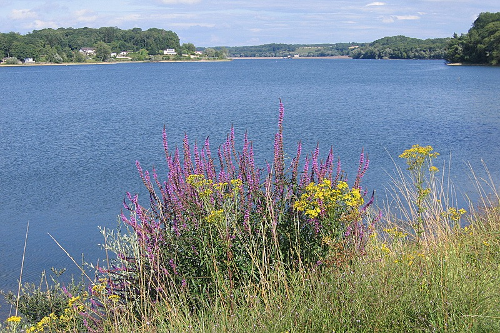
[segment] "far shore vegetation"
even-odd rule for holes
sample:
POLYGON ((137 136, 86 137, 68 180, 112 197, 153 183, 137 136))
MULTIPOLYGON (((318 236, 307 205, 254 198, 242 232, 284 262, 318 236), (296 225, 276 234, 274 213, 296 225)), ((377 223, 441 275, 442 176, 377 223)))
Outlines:
POLYGON ((449 63, 495 65, 500 64, 500 13, 485 13, 480 14, 467 34, 457 35, 447 38, 420 39, 407 37, 402 35, 382 38, 370 43, 300 44, 283 44, 275 43, 255 46, 223 47, 197 47, 191 43, 181 43, 176 33, 162 29, 152 28, 144 31, 139 28, 123 30, 116 27, 88 28, 65 28, 36 30, 25 35, 13 32, 0 33, 0 64, 6 65, 31 64, 86 63, 141 61, 178 61, 221 60, 229 58, 265 58, 269 57, 292 58, 349 57, 355 59, 444 59, 449 63))
POLYGON ((148 198, 127 193, 119 229, 102 229, 107 260, 97 267, 90 263, 80 267, 83 273, 81 280, 63 284, 57 280, 62 271, 53 270, 51 275, 43 273, 39 283, 20 283, 19 290, 3 294, 11 305, 10 315, 0 326, 2 332, 369 332, 500 332, 500 279, 500 197, 493 183, 470 171, 480 199, 466 207, 458 207, 454 188, 446 174, 448 166, 430 146, 412 145, 398 156, 404 163, 396 163, 388 194, 375 202, 375 194, 363 187, 363 178, 369 166, 368 155, 361 150, 357 173, 348 178, 331 149, 320 155, 320 146, 310 153, 303 152, 299 142, 292 157, 285 156, 283 130, 286 109, 280 102, 275 140, 270 145, 275 157, 267 166, 260 167, 255 164, 253 146, 247 133, 236 145, 236 132, 231 129, 222 145, 214 149, 208 139, 200 145, 191 143, 187 135, 179 147, 171 146, 164 128, 163 145, 168 174, 157 174, 155 170, 147 171, 136 161, 137 172, 149 194, 148 198))
POLYGON ((8 33, 0 33, 0 58, 5 65, 48 63, 52 64, 71 63, 91 63, 137 61, 185 61, 226 59, 226 54, 223 50, 205 49, 204 52, 198 51, 192 43, 181 43, 176 33, 162 29, 152 28, 144 31, 139 28, 124 30, 114 27, 103 27, 98 29, 88 28, 65 28, 36 30, 25 35, 12 32, 8 33))

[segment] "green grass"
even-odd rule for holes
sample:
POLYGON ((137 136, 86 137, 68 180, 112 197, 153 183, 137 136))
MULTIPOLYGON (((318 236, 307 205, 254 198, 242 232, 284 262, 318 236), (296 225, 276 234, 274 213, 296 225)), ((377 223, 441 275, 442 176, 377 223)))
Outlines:
POLYGON ((390 253, 380 250, 380 242, 374 240, 369 246, 367 255, 349 265, 321 272, 297 273, 289 278, 287 287, 279 285, 265 292, 269 294, 264 297, 255 289, 236 296, 234 308, 221 304, 195 315, 186 312, 172 316, 163 308, 159 307, 160 316, 156 327, 161 331, 190 331, 245 332, 254 331, 277 332, 392 332, 412 331, 487 332, 500 331, 500 222, 498 210, 492 209, 466 230, 459 230, 441 243, 425 247, 410 243, 397 244, 390 253))
MULTIPOLYGON (((397 332, 407 331, 470 332, 487 332, 500 331, 500 233, 500 208, 488 208, 478 214, 467 228, 456 228, 444 238, 424 244, 418 244, 406 238, 387 238, 383 241, 378 237, 372 237, 367 247, 365 256, 342 262, 337 266, 324 270, 292 273, 284 280, 283 276, 270 274, 267 283, 236 289, 234 294, 219 298, 194 313, 180 295, 174 304, 147 304, 144 319, 139 321, 127 309, 104 320, 102 330, 113 332, 133 331, 138 332, 313 332, 397 332)), ((11 324, 6 323, 1 331, 16 331, 11 324)), ((54 326, 51 331, 63 331, 68 328, 54 326)))

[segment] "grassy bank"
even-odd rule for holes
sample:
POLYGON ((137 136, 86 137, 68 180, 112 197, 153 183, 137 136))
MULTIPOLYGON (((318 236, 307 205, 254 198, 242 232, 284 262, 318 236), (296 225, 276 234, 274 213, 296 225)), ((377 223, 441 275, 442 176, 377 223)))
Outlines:
POLYGON ((500 200, 493 183, 475 178, 480 200, 465 209, 457 206, 449 180, 434 164, 439 155, 430 147, 413 146, 398 156, 406 162, 405 170, 396 166, 389 195, 380 208, 374 205, 374 195, 361 185, 369 163, 365 153, 361 152, 357 173, 349 182, 331 151, 322 159, 318 148, 304 157, 300 143, 294 158, 284 158, 283 135, 284 106, 280 104, 278 128, 273 145, 274 160, 264 168, 255 167, 252 145, 245 134, 241 152, 236 151, 234 129, 218 150, 218 162, 213 158, 208 138, 203 146, 191 145, 186 135, 181 149, 171 150, 164 130, 163 141, 169 172, 164 182, 154 169, 149 173, 137 162, 138 173, 149 193, 149 201, 145 207, 136 195, 127 194, 120 230, 102 230, 108 261, 101 267, 88 266, 85 281, 63 286, 46 278, 38 285, 25 285, 20 294, 12 293, 9 298, 14 310, 2 327, 5 332, 66 332, 70 331, 139 332, 273 332, 472 331, 500 331, 500 200))
MULTIPOLYGON (((262 332, 395 332, 410 331, 489 332, 500 331, 500 210, 496 207, 485 211, 466 228, 457 229, 445 239, 424 246, 409 242, 397 235, 383 242, 372 236, 366 255, 351 262, 342 262, 339 266, 321 271, 296 272, 288 277, 285 282, 278 276, 271 276, 265 285, 248 286, 237 291, 231 299, 208 304, 195 313, 180 295, 174 304, 148 304, 144 320, 138 320, 131 308, 125 309, 103 321, 102 331, 115 332, 133 331, 138 332, 247 332, 251 331, 262 332)), ((63 324, 45 325, 45 331, 78 331, 79 322, 75 320, 73 329, 63 324)), ((20 331, 21 326, 30 327, 24 321, 15 329, 13 323, 4 323, 3 332, 20 331)))
POLYGON ((160 330, 171 331, 266 332, 397 332, 429 331, 472 332, 492 332, 500 330, 500 294, 499 273, 500 265, 499 220, 498 210, 491 210, 467 229, 459 230, 442 242, 425 247, 394 240, 386 247, 379 241, 373 240, 366 256, 340 268, 319 272, 292 275, 286 285, 275 285, 264 302, 258 289, 238 295, 237 305, 232 309, 222 304, 194 316, 184 313, 173 316, 167 312, 160 314, 161 322, 157 324, 160 330))

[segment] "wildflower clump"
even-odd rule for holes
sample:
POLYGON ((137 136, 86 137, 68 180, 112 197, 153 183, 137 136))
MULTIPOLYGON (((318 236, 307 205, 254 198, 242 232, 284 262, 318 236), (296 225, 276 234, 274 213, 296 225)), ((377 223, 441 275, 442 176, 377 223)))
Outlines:
POLYGON ((413 226, 418 242, 424 232, 424 218, 423 216, 426 209, 425 202, 431 192, 430 182, 432 182, 433 175, 440 170, 432 165, 432 161, 440 154, 432 151, 434 150, 432 146, 426 146, 424 147, 417 144, 412 146, 412 148, 406 150, 398 157, 406 160, 407 168, 410 172, 410 175, 416 190, 416 195, 413 203, 416 207, 416 211, 417 217, 413 224, 413 226), (431 173, 431 179, 427 178, 427 170, 431 173))
POLYGON ((137 195, 128 194, 124 208, 129 214, 121 213, 121 221, 132 231, 126 242, 136 242, 136 246, 116 246, 107 248, 116 252, 117 257, 108 268, 100 268, 99 273, 106 282, 106 295, 96 295, 102 303, 105 296, 108 300, 115 294, 140 308, 143 297, 170 302, 183 294, 183 301, 195 308, 218 299, 230 303, 235 290, 250 284, 267 283, 271 273, 284 278, 291 272, 326 265, 336 254, 349 252, 353 256, 362 254, 374 220, 368 217, 367 210, 373 200, 361 186, 361 181, 368 167, 368 161, 362 152, 352 187, 348 184, 339 162, 335 163, 332 148, 324 160, 319 158, 319 146, 303 160, 302 145, 298 144, 296 154, 287 166, 283 144, 283 128, 284 106, 280 103, 278 125, 273 147, 273 162, 264 168, 258 168, 255 163, 252 143, 245 133, 241 152, 236 151, 234 128, 230 131, 225 142, 213 153, 208 138, 201 147, 195 142, 193 146, 186 135, 181 149, 170 149, 165 128, 163 142, 168 170, 166 181, 162 181, 154 168, 151 173, 142 169, 140 162, 136 163, 139 174, 149 193, 149 207, 142 206, 137 195))
POLYGON ((321 231, 325 237, 329 236, 340 237, 345 233, 347 226, 343 221, 352 220, 355 214, 359 213, 359 207, 365 202, 358 188, 349 188, 348 184, 344 181, 339 181, 334 184, 328 179, 324 179, 318 183, 311 182, 307 185, 299 200, 296 201, 293 206, 298 212, 302 212, 311 223, 315 223, 317 227, 317 231, 321 231), (319 228, 320 224, 324 226, 328 225, 328 227, 319 228))

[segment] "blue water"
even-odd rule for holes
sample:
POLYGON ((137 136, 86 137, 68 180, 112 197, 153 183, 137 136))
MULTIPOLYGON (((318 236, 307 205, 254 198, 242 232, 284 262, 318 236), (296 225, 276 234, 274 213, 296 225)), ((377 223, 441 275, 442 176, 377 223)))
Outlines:
POLYGON ((0 67, 0 290, 16 289, 22 257, 26 223, 30 223, 23 280, 36 282, 41 271, 65 267, 77 273, 75 266, 48 235, 54 236, 76 261, 81 262, 83 252, 86 261, 94 262, 103 255, 98 245, 102 240, 97 226, 115 227, 126 191, 142 193, 142 184, 135 170, 136 159, 148 170, 154 165, 161 171, 165 170, 162 148, 162 129, 165 124, 171 145, 181 144, 184 133, 200 143, 209 135, 213 147, 221 144, 232 124, 239 139, 247 131, 254 144, 259 162, 272 159, 272 138, 276 130, 279 98, 285 103, 285 142, 290 156, 301 139, 306 151, 311 151, 318 142, 325 153, 331 145, 349 174, 354 174, 357 159, 363 147, 372 160, 364 185, 381 193, 390 181, 386 173, 394 169, 389 153, 394 157, 414 144, 431 145, 447 159, 452 154, 452 178, 465 192, 469 191, 466 161, 479 171, 483 158, 497 183, 500 179, 500 67, 450 67, 441 61, 299 60, 288 60, 242 60, 208 63, 153 63, 80 66, 0 67))

